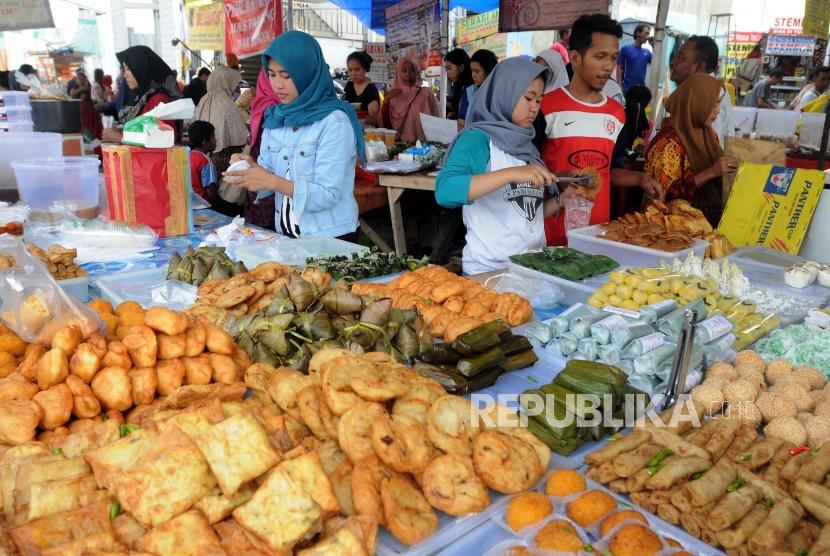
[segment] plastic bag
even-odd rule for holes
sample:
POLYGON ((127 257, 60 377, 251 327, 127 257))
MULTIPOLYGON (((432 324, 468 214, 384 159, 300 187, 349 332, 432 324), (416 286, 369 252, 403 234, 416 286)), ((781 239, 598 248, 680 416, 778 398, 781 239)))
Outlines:
POLYGON ((65 293, 41 262, 27 251, 22 241, 4 233, 0 238, 0 252, 10 255, 15 259, 16 267, 10 269, 0 270, 0 320, 26 342, 36 342, 46 345, 50 343, 53 335, 61 327, 74 324, 79 327, 85 338, 101 329, 102 324, 94 312, 65 293))
POLYGON ((484 285, 489 287, 499 293, 503 293, 512 292, 528 300, 534 309, 540 308, 541 309, 555 307, 564 296, 563 292, 557 285, 524 276, 509 271, 499 276, 494 276, 485 281, 484 285), (488 286, 489 282, 495 278, 499 278, 497 283, 493 286, 488 286))
POLYGON ((173 310, 183 311, 195 303, 197 299, 197 288, 196 286, 175 280, 167 280, 152 288, 151 292, 151 296, 153 304, 163 306, 173 310))

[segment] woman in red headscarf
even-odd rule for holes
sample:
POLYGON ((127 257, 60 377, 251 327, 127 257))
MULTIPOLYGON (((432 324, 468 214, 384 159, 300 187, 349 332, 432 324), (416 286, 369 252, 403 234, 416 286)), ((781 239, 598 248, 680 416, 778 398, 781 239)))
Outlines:
POLYGON ((408 142, 426 139, 422 128, 420 114, 425 113, 437 117, 439 112, 437 101, 429 87, 423 87, 418 63, 413 57, 407 57, 398 61, 396 74, 393 86, 387 97, 391 127, 396 130, 401 141, 408 142))
MULTIPOLYGON (((251 103, 250 136, 249 144, 251 148, 250 154, 254 160, 258 159, 262 134, 262 126, 266 109, 280 102, 279 97, 275 92, 269 81, 266 69, 262 68, 258 77, 255 95, 251 103)), ((247 223, 273 230, 275 229, 275 213, 274 196, 269 196, 256 203, 257 191, 248 191, 245 205, 243 210, 243 214, 247 223)))

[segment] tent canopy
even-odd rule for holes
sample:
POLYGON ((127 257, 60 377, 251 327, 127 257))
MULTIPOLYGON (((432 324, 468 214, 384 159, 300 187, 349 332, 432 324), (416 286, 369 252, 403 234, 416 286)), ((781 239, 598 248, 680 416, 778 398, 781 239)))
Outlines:
MULTIPOLYGON (((385 28, 385 9, 400 2, 402 0, 330 0, 333 4, 347 11, 357 18, 365 25, 377 33, 384 34, 385 28)), ((479 13, 499 8, 499 0, 449 0, 450 9, 460 7, 476 13, 479 13)))

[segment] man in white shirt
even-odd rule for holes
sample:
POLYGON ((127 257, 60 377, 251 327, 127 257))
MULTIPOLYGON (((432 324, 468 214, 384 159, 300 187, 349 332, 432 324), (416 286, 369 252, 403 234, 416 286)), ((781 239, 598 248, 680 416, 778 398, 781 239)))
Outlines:
MULTIPOLYGON (((694 73, 705 73, 717 78, 719 50, 714 40, 709 37, 696 35, 690 37, 681 47, 672 59, 670 65, 671 72, 670 77, 675 84, 679 85, 694 73)), ((725 138, 735 136, 735 124, 731 101, 726 91, 722 89, 720 112, 712 125, 718 136, 721 146, 725 146, 725 138)))
POLYGON ((830 83, 830 67, 824 66, 813 71, 811 82, 804 87, 798 94, 791 104, 790 109, 802 111, 803 107, 816 99, 827 90, 827 88, 830 83))

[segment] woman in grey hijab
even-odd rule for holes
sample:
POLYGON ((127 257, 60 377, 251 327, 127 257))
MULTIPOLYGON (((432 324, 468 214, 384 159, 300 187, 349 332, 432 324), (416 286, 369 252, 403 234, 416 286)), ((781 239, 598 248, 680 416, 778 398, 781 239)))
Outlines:
POLYGON ((443 206, 452 208, 461 206, 467 231, 462 260, 464 273, 471 274, 502 268, 509 256, 527 249, 539 249, 545 245, 544 218, 558 211, 558 192, 555 185, 556 177, 547 170, 533 142, 534 132, 533 126, 550 73, 547 68, 523 58, 509 58, 498 64, 479 89, 467 114, 466 127, 449 148, 447 158, 436 182, 436 200, 443 206), (546 186, 551 193, 546 200, 546 186))

